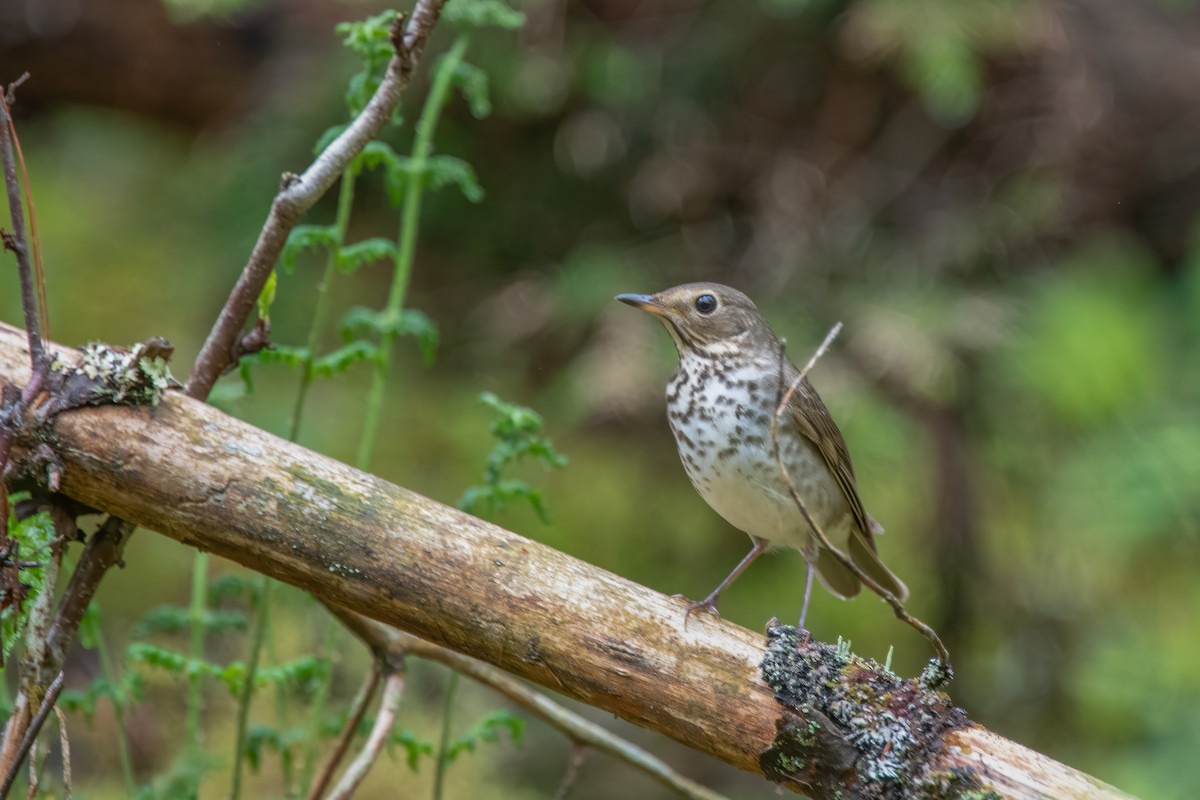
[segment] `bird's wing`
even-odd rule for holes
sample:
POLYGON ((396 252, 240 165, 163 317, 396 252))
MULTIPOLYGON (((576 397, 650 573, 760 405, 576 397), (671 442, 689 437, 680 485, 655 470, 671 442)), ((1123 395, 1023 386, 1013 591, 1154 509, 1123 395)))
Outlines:
MULTIPOLYGON (((858 531, 866 545, 874 552, 873 527, 858 492, 850 456, 841 433, 815 389, 806 377, 799 385, 789 404, 789 411, 797 430, 806 438, 815 444, 848 501, 857 524, 858 531)), ((786 385, 795 379, 794 372, 786 385)))

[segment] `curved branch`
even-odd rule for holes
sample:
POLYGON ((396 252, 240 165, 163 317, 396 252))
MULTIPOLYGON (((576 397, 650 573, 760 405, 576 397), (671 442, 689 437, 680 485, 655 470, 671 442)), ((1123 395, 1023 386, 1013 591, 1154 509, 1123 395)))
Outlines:
POLYGON ((405 683, 405 675, 402 661, 388 666, 379 711, 372 729, 362 750, 347 769, 338 784, 328 796, 328 800, 348 800, 365 778, 370 768, 374 764, 387 741, 399 711, 402 702, 405 683))

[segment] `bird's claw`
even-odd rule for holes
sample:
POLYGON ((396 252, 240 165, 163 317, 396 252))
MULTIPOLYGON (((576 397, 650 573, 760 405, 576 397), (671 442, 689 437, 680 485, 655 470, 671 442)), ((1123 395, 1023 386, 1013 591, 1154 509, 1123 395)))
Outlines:
POLYGON ((688 604, 685 611, 684 626, 686 631, 688 621, 693 613, 702 610, 710 613, 719 618, 720 614, 717 605, 717 599, 710 596, 702 601, 692 601, 684 595, 680 594, 676 594, 671 597, 686 601, 688 604))

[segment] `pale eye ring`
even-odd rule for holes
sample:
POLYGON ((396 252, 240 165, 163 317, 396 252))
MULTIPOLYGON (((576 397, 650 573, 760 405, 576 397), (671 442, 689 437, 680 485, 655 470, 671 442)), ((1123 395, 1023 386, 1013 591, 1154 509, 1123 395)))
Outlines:
POLYGON ((716 310, 718 303, 715 297, 711 294, 702 294, 695 299, 695 307, 699 313, 707 315, 716 310))

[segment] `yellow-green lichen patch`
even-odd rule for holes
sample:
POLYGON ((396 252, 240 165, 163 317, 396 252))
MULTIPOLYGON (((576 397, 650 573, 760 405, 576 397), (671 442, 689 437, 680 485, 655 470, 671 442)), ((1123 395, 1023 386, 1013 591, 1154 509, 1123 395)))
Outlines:
POLYGON ((356 519, 367 519, 375 513, 372 504, 360 494, 350 490, 334 481, 319 475, 311 469, 300 463, 294 463, 287 466, 286 472, 294 481, 288 492, 290 501, 299 504, 318 505, 322 511, 356 519))
POLYGON ((83 348, 74 364, 56 353, 51 363, 46 389, 54 397, 53 406, 55 411, 90 405, 158 405, 164 391, 174 384, 167 363, 174 348, 163 339, 153 339, 126 349, 102 343, 90 343, 83 348))

